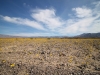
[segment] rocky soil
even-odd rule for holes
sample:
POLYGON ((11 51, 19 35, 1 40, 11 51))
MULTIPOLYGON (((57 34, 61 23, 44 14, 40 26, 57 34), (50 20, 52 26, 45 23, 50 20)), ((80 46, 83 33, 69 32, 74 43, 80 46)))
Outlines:
POLYGON ((0 39, 0 75, 100 75, 100 39, 69 39, 51 38, 14 38, 3 38, 5 39, 0 39))

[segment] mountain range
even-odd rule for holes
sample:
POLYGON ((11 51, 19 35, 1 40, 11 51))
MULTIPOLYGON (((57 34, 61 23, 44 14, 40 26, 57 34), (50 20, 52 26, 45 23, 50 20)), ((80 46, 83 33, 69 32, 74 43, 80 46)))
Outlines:
MULTIPOLYGON (((100 38, 100 32, 98 33, 84 33, 73 37, 63 36, 52 36, 50 37, 63 38, 100 38)), ((23 36, 16 36, 8 35, 0 34, 0 38, 20 38, 23 36)), ((42 37, 46 37, 48 36, 44 36, 42 37)), ((26 36, 23 37, 24 39, 25 37, 26 36)), ((31 36, 30 38, 32 38, 31 36)), ((37 37, 38 37, 38 36, 37 35, 37 37)))
POLYGON ((100 33, 83 33, 83 34, 75 36, 75 37, 86 38, 100 38, 100 33))

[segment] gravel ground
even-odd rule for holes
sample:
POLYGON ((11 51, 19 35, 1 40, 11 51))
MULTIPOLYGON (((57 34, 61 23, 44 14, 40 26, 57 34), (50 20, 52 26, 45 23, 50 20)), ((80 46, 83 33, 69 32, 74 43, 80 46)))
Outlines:
POLYGON ((0 39, 0 75, 100 75, 100 39, 66 39, 50 38, 52 39, 46 38, 10 38, 6 38, 4 39, 0 39))

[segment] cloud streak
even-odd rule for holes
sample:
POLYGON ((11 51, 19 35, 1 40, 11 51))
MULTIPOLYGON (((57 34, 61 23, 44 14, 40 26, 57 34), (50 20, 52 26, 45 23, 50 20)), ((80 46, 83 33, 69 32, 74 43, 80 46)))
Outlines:
POLYGON ((26 19, 14 17, 5 16, 1 16, 3 20, 7 21, 8 22, 17 24, 29 26, 40 30, 45 30, 45 29, 40 23, 30 20, 26 18, 26 19))

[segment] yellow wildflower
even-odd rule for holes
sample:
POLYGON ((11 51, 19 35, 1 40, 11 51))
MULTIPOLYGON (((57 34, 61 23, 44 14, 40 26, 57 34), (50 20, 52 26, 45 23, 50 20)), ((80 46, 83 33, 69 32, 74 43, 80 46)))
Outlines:
POLYGON ((5 61, 7 60, 2 60, 3 63, 7 62, 5 61))
POLYGON ((14 63, 10 65, 10 67, 14 67, 15 65, 15 63, 14 63))

